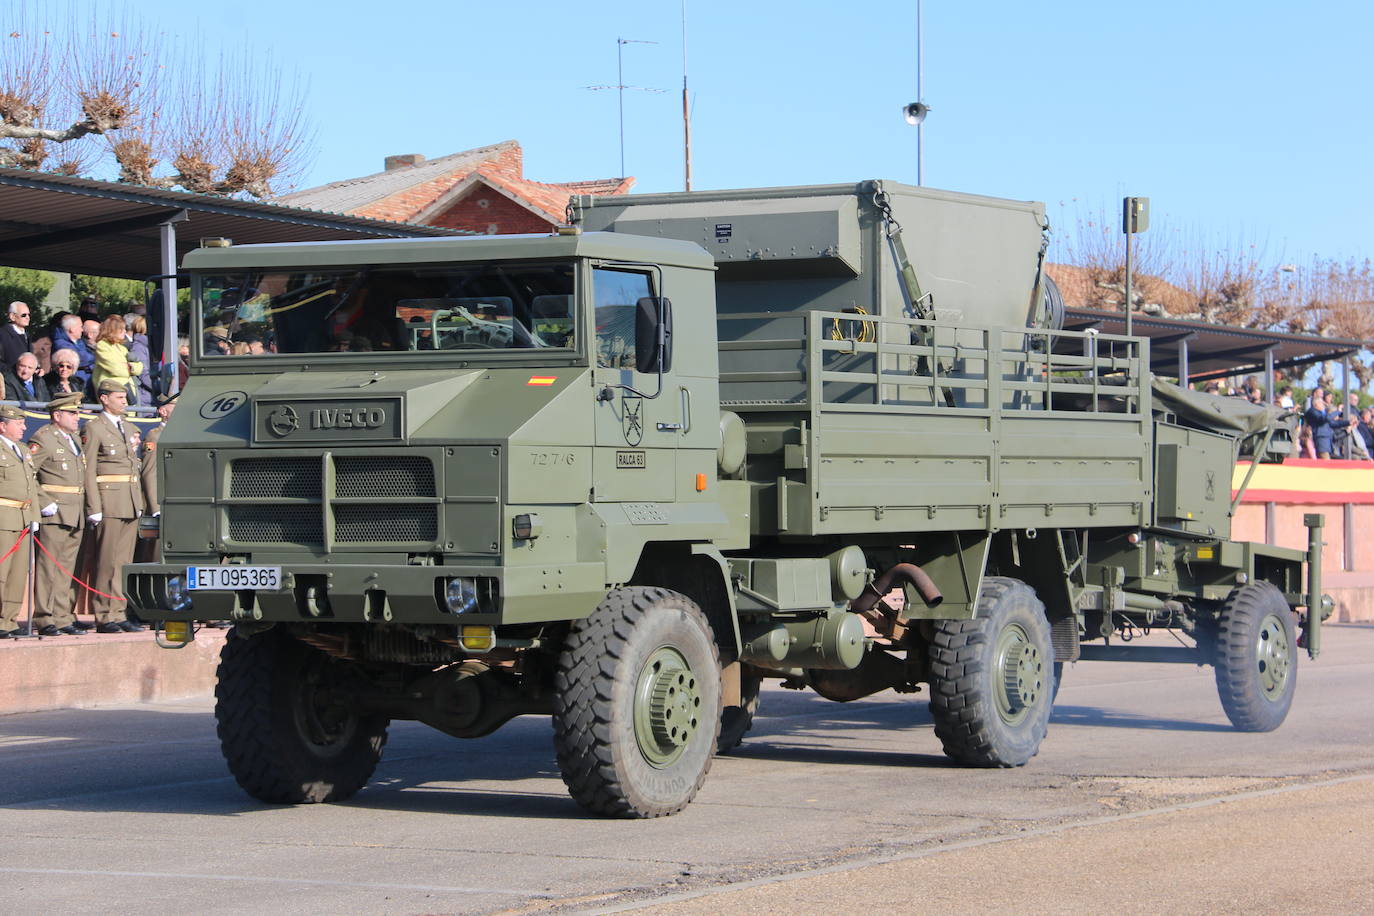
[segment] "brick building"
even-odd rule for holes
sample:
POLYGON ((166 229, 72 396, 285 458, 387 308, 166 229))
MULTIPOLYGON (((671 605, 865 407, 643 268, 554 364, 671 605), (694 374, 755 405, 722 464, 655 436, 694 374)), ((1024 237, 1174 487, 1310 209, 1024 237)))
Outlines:
POLYGON ((387 156, 382 172, 294 192, 277 199, 275 203, 317 210, 468 230, 481 234, 544 233, 564 223, 568 198, 575 194, 611 195, 627 193, 635 179, 628 177, 575 182, 547 183, 526 179, 523 174, 522 149, 517 141, 511 140, 430 160, 419 154, 387 156))

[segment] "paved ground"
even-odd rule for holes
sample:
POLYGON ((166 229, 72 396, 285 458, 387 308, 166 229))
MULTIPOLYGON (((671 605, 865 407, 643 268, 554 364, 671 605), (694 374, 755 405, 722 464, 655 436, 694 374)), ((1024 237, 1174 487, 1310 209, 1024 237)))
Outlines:
POLYGON ((98 913, 449 913, 610 911, 631 908, 665 913, 877 910, 988 911, 1028 902, 1041 912, 1366 911, 1374 907, 1368 858, 1374 830, 1374 627, 1330 627, 1322 660, 1301 667, 1297 702, 1286 726, 1271 735, 1240 735, 1226 725, 1208 668, 1083 662, 1069 670, 1042 754, 1023 769, 981 772, 948 766, 931 729, 923 698, 887 696, 843 706, 780 689, 765 691, 763 716, 737 756, 719 759, 695 804, 676 817, 644 823, 586 818, 566 796, 556 773, 546 719, 519 720, 488 739, 464 743, 407 723, 397 724, 374 784, 347 805, 278 808, 259 805, 244 797, 223 770, 206 701, 0 717, 0 912, 98 913))

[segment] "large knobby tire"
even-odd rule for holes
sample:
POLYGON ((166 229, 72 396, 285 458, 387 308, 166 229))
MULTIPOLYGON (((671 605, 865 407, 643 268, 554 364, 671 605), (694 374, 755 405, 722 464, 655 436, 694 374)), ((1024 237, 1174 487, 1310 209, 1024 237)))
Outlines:
POLYGON ((744 737, 751 728, 759 707, 762 678, 756 675, 741 674, 740 683, 740 705, 723 706, 722 710, 720 732, 717 741, 717 755, 727 754, 741 744, 744 737))
POLYGON ((1051 633, 1043 605, 1027 585, 1011 578, 985 577, 973 619, 938 621, 930 648, 931 670, 931 713, 946 756, 967 765, 987 767, 1021 766, 1036 754, 1047 731, 1054 681, 1051 633))
POLYGON ((1218 617, 1214 659, 1216 683, 1223 708, 1234 727, 1241 731, 1266 732, 1278 728, 1286 718, 1296 688, 1298 656, 1294 614, 1280 591, 1269 582, 1252 582, 1234 589, 1228 597, 1218 617))
POLYGON ((365 785, 380 759, 390 721, 384 716, 362 715, 341 705, 338 687, 346 678, 348 665, 275 630, 247 638, 232 631, 222 650, 215 689, 217 730, 225 760, 239 785, 250 795, 264 802, 290 804, 328 802, 349 799, 365 785))
POLYGON ((720 664, 711 628, 699 606, 681 594, 658 587, 627 587, 611 592, 589 617, 573 624, 560 656, 555 677, 554 740, 560 771, 572 797, 589 812, 609 816, 644 818, 673 814, 689 804, 704 781, 714 753, 721 720, 720 664))

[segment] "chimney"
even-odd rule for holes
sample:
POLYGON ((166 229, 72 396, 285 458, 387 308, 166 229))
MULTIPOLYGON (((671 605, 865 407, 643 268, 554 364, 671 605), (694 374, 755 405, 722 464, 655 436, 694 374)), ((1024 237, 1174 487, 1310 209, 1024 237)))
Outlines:
POLYGON ((402 168, 415 166, 424 163, 426 156, 418 154, 405 154, 388 156, 384 160, 384 170, 388 172, 402 168))

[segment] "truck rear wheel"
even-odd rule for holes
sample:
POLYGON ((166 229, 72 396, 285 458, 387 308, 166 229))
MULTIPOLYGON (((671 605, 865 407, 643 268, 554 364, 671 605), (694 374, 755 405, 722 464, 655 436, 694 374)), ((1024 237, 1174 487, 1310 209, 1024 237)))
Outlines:
POLYGON ((1293 612, 1280 591, 1269 582, 1252 582, 1232 590, 1219 614, 1214 657, 1216 683, 1223 708, 1234 727, 1241 731, 1260 732, 1272 731, 1282 724, 1291 706, 1296 686, 1298 653, 1293 612))
POLYGON ((239 785, 250 795, 264 802, 292 804, 338 801, 352 797, 366 784, 380 759, 389 721, 386 717, 360 714, 346 705, 340 688, 347 675, 345 664, 284 634, 272 631, 248 638, 231 632, 222 650, 215 689, 217 730, 225 760, 239 785))
POLYGON ((710 625, 697 604, 679 593, 657 587, 628 587, 612 591, 588 618, 574 623, 560 655, 555 680, 554 744, 562 776, 573 798, 585 809, 601 815, 644 818, 673 814, 688 805, 704 781, 714 753, 721 720, 720 665, 710 625))
POLYGON ((1021 766, 1036 754, 1047 731, 1054 682, 1051 634, 1043 605, 1026 584, 1011 578, 985 577, 974 619, 938 621, 930 648, 931 670, 931 713, 946 756, 971 766, 1004 767, 1021 766))
POLYGON ((753 720, 759 707, 759 700, 762 678, 756 675, 742 675, 740 686, 740 704, 722 707, 721 726, 717 742, 717 754, 726 754, 741 744, 744 737, 752 727, 753 720))

